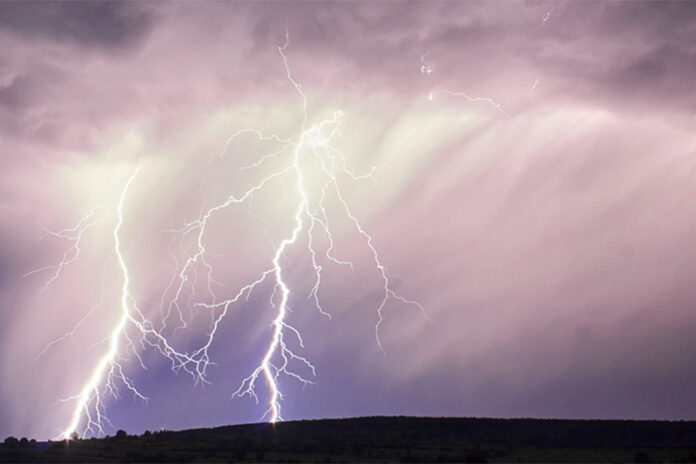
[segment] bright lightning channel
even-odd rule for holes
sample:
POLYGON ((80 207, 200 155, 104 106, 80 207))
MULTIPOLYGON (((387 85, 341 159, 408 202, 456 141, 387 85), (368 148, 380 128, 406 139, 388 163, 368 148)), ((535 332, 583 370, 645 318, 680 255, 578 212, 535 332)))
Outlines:
POLYGON ((296 142, 274 135, 265 135, 257 129, 248 128, 238 131, 227 140, 224 152, 219 156, 223 160, 232 141, 241 134, 250 133, 262 140, 272 140, 283 144, 281 148, 260 158, 256 163, 241 168, 245 170, 261 166, 268 159, 292 152, 292 163, 267 176, 240 196, 230 196, 223 202, 210 208, 178 232, 183 234, 197 233, 197 251, 186 261, 179 274, 179 282, 173 299, 165 310, 167 316, 172 306, 176 307, 185 285, 189 284, 191 292, 195 291, 188 275, 193 273, 193 266, 199 262, 210 271, 210 266, 205 260, 207 254, 204 237, 211 216, 229 206, 245 202, 271 182, 291 175, 295 177, 299 200, 294 210, 294 226, 291 232, 276 248, 270 267, 255 281, 247 285, 231 299, 212 304, 200 303, 196 305, 213 310, 222 307, 221 313, 215 320, 206 345, 193 354, 208 363, 208 350, 221 320, 227 313, 230 305, 239 301, 244 296, 248 299, 250 292, 272 275, 274 283, 270 306, 277 311, 272 323, 271 339, 259 364, 242 382, 232 397, 250 396, 258 405, 257 382, 263 378, 269 391, 268 407, 262 417, 273 423, 282 420, 281 403, 283 396, 279 386, 281 374, 294 379, 305 385, 313 382, 294 371, 290 364, 299 364, 315 375, 315 366, 289 346, 288 334, 292 334, 301 349, 304 345, 300 332, 287 321, 291 290, 284 278, 282 259, 288 249, 296 243, 301 234, 307 234, 308 250, 315 274, 315 283, 309 295, 320 314, 330 317, 321 304, 317 293, 321 283, 322 268, 314 244, 316 230, 322 231, 329 245, 324 255, 327 260, 335 264, 353 267, 352 262, 339 259, 333 255, 335 245, 326 210, 327 197, 331 191, 358 232, 366 241, 383 282, 383 295, 377 308, 377 321, 375 325, 375 337, 379 349, 385 351, 378 332, 384 319, 383 310, 390 299, 415 306, 427 317, 421 305, 398 294, 392 287, 387 268, 382 264, 372 239, 351 211, 338 185, 338 174, 346 175, 353 180, 371 178, 378 166, 365 175, 357 175, 348 168, 344 155, 330 144, 338 129, 344 113, 338 111, 330 118, 308 127, 308 100, 301 85, 293 77, 286 53, 290 40, 286 29, 285 43, 277 48, 285 67, 287 79, 302 99, 302 131, 296 142), (311 199, 306 185, 305 160, 309 156, 317 161, 324 178, 319 199, 311 199))
MULTIPOLYGON (((83 412, 88 416, 88 427, 93 424, 102 432, 100 405, 101 401, 99 388, 108 368, 113 372, 116 365, 122 375, 122 371, 116 359, 119 348, 119 343, 128 322, 132 319, 130 305, 132 299, 129 286, 130 280, 128 269, 121 251, 120 233, 123 222, 123 207, 128 189, 140 170, 139 166, 128 180, 121 194, 117 209, 118 221, 113 231, 114 247, 123 275, 123 281, 121 301, 121 318, 112 331, 110 337, 109 349, 100 359, 82 390, 76 398, 77 400, 71 421, 68 426, 63 432, 62 437, 67 439, 75 432, 81 421, 83 412), (94 400, 97 417, 93 421, 88 404, 94 400)), ((126 385, 138 396, 145 399, 132 385, 126 378, 122 377, 126 385)))

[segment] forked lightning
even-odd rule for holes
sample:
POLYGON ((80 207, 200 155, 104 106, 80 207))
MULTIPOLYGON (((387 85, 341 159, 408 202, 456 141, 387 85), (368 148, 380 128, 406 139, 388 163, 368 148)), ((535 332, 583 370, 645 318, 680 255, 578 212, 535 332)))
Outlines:
MULTIPOLYGON (((320 314, 331 317, 322 305, 318 293, 322 282, 323 261, 353 269, 353 263, 335 256, 335 242, 327 211, 332 199, 353 226, 368 248, 381 279, 382 294, 376 308, 375 337, 378 348, 384 350, 380 335, 386 305, 391 300, 416 307, 427 319, 423 306, 396 292, 371 236, 366 231, 351 210, 339 186, 339 177, 355 181, 371 178, 379 166, 375 166, 367 173, 359 175, 350 170, 345 156, 330 144, 338 133, 344 113, 337 111, 329 118, 310 125, 307 96, 301 85, 293 78, 286 53, 290 40, 286 29, 285 43, 278 48, 288 80, 302 100, 302 122, 298 137, 290 139, 274 135, 266 135, 254 128, 241 129, 228 139, 220 158, 225 163, 230 145, 242 134, 251 134, 262 140, 281 144, 279 149, 262 156, 253 164, 242 167, 241 171, 263 167, 269 159, 289 158, 285 165, 265 177, 241 195, 231 195, 179 229, 167 231, 176 238, 195 237, 195 249, 182 261, 161 298, 162 321, 157 327, 144 316, 132 291, 128 260, 122 249, 122 233, 129 193, 141 170, 136 168, 124 186, 116 206, 117 221, 113 230, 114 252, 122 274, 118 321, 108 336, 108 351, 102 355, 78 394, 66 400, 76 402, 71 419, 60 435, 66 439, 78 431, 85 435, 102 435, 109 421, 105 414, 104 396, 118 396, 117 386, 121 385, 143 401, 147 399, 126 375, 123 368, 124 346, 128 347, 143 365, 133 335, 137 336, 140 347, 153 347, 170 360, 172 369, 186 371, 197 382, 208 382, 207 369, 211 364, 209 353, 219 327, 233 304, 247 301, 251 292, 269 280, 274 288, 269 296, 269 306, 274 311, 269 342, 256 368, 244 379, 231 397, 248 396, 259 402, 258 386, 261 378, 268 389, 267 407, 263 416, 273 423, 282 420, 281 403, 283 396, 280 383, 283 376, 307 384, 313 383, 306 374, 316 375, 315 366, 298 351, 304 347, 302 335, 289 321, 289 305, 292 291, 283 262, 300 237, 306 238, 308 255, 314 272, 312 289, 306 297, 320 314), (226 299, 219 301, 214 289, 221 284, 213 279, 213 266, 208 262, 207 235, 211 218, 231 206, 246 203, 257 193, 272 183, 293 180, 296 202, 287 213, 292 213, 292 226, 277 246, 266 270, 226 299), (176 329, 187 325, 182 309, 183 305, 204 310, 213 316, 203 345, 191 351, 181 351, 173 348, 165 335, 168 321, 174 313, 179 320, 176 329), (201 268, 206 281, 206 297, 196 294, 195 282, 201 268), (318 248, 319 235, 325 240, 325 251, 318 248)), ((75 228, 57 233, 72 239, 72 245, 58 265, 45 268, 55 270, 46 286, 55 281, 64 267, 79 257, 81 236, 96 219, 88 213, 75 228)), ((81 326, 82 319, 72 332, 50 343, 46 348, 72 334, 81 326)))

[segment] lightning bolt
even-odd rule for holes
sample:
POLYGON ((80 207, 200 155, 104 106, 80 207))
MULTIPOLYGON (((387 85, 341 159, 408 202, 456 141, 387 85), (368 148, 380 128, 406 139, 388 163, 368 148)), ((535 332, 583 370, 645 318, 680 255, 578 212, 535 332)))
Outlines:
POLYGON ((147 399, 135 389, 132 384, 123 374, 122 366, 117 362, 116 356, 119 350, 119 344, 128 323, 132 319, 130 307, 132 300, 129 287, 130 281, 128 269, 121 250, 120 233, 123 223, 123 208, 129 187, 141 168, 137 168, 128 180, 122 192, 118 203, 117 212, 118 220, 113 233, 116 254, 123 274, 123 279, 121 303, 121 318, 112 331, 110 337, 109 349, 100 359, 79 395, 73 398, 77 400, 70 423, 62 433, 62 437, 67 439, 75 432, 81 421, 83 411, 87 417, 87 427, 95 426, 99 432, 103 432, 102 421, 102 402, 100 394, 100 385, 107 372, 114 374, 116 370, 127 387, 142 399, 147 399), (93 418, 89 405, 93 401, 96 417, 93 418))
POLYGON ((380 166, 374 166, 367 174, 357 175, 349 169, 344 155, 329 143, 338 132, 343 113, 337 110, 332 117, 308 127, 308 99, 301 85, 293 77, 286 53, 290 40, 286 28, 285 43, 277 48, 284 64, 287 79, 302 99, 302 131, 296 141, 274 135, 266 135, 257 129, 247 128, 235 132, 227 141, 220 159, 225 160, 230 144, 242 134, 252 134, 260 140, 270 140, 282 144, 281 148, 263 156, 256 162, 240 169, 244 170, 257 168, 270 159, 292 152, 292 158, 289 164, 267 176, 240 196, 229 196, 225 201, 210 208, 179 231, 182 235, 197 233, 197 250, 184 264, 179 275, 179 283, 170 307, 176 307, 184 286, 189 282, 190 290, 194 291, 189 275, 193 275, 193 268, 198 262, 210 272, 210 266, 206 261, 205 233, 210 217, 231 205, 247 202, 256 193, 272 182, 293 175, 299 200, 294 210, 294 227, 276 248, 269 268, 230 299, 211 304, 199 302, 195 305, 212 310, 220 309, 220 315, 215 319, 206 344, 193 355, 209 363, 208 352, 216 331, 231 305, 248 298, 250 293, 269 278, 273 278, 273 291, 270 298, 271 308, 275 310, 270 341, 260 363, 241 383, 238 389, 232 394, 232 398, 249 396, 258 404, 260 400, 256 390, 259 381, 262 377, 269 391, 268 407, 262 417, 273 423, 282 420, 280 377, 285 375, 305 385, 314 383, 295 371, 290 365, 299 365, 316 375, 316 367, 291 347, 289 333, 301 349, 305 346, 300 332, 287 321, 291 289, 284 277, 283 257, 302 234, 306 234, 315 280, 309 297, 320 314, 330 318, 330 314, 324 310, 318 296, 323 268, 318 259, 319 253, 315 247, 316 231, 322 232, 328 244, 324 257, 332 263, 353 268, 353 262, 339 259, 334 255, 335 243, 328 219, 326 202, 330 191, 337 198, 345 213, 368 246, 383 282, 383 296, 378 304, 375 337, 379 349, 385 351, 378 332, 384 319, 383 310, 390 299, 417 307, 427 319, 424 308, 415 301, 404 298, 393 289, 387 269, 382 263, 372 239, 352 212, 341 191, 338 181, 339 173, 355 181, 371 178, 380 166), (307 158, 315 160, 324 178, 318 199, 312 199, 307 191, 307 158))
MULTIPOLYGON (((156 327, 141 311, 131 289, 131 275, 122 247, 122 232, 127 195, 141 168, 136 168, 123 187, 116 206, 116 221, 113 231, 114 253, 122 275, 118 321, 105 340, 109 344, 106 352, 101 356, 77 395, 63 400, 75 402, 70 422, 60 435, 66 440, 81 427, 82 435, 102 435, 110 422, 105 412, 105 396, 118 397, 118 386, 123 386, 136 397, 144 401, 148 399, 127 376, 122 361, 128 348, 145 368, 135 342, 143 349, 153 347, 170 361, 173 372, 182 370, 191 375, 195 383, 208 383, 207 370, 212 363, 209 352, 220 326, 233 305, 247 301, 252 293, 266 282, 273 283, 268 305, 274 311, 269 342, 256 368, 243 380, 231 398, 248 396, 259 402, 257 387, 262 378, 268 389, 268 406, 262 417, 273 423, 282 420, 281 405, 283 394, 280 385, 283 376, 307 385, 315 382, 297 372, 299 368, 316 376, 316 367, 299 352, 304 346, 302 334, 289 321, 291 292, 284 260, 302 236, 307 238, 307 251, 312 264, 314 284, 306 297, 321 315, 331 318, 319 299, 324 262, 353 269, 353 262, 336 257, 336 245, 327 211, 330 197, 336 201, 369 250, 382 282, 382 295, 376 308, 375 339, 379 350, 385 352, 380 336, 385 307, 390 300, 416 308, 430 321, 422 305, 397 293, 393 286, 387 267, 383 264, 373 240, 349 207, 339 185, 340 177, 355 181, 370 180, 381 166, 374 166, 365 174, 352 172, 346 157, 330 143, 339 133, 343 112, 335 111, 331 117, 309 125, 308 97, 292 74, 286 53, 291 40, 286 28, 284 45, 278 47, 288 80, 302 100, 301 110, 303 117, 298 137, 289 138, 265 134, 254 128, 241 129, 229 137, 219 158, 222 163, 228 164, 227 155, 234 141, 243 134, 249 134, 261 140, 280 144, 280 148, 263 155, 254 163, 243 167, 239 171, 253 170, 263 166, 270 160, 291 155, 287 163, 258 182, 241 195, 230 195, 221 202, 201 211, 198 217, 180 228, 164 231, 173 235, 168 249, 175 261, 175 270, 160 300, 161 323, 156 327), (214 289, 222 284, 215 281, 206 238, 211 218, 234 205, 249 204, 254 195, 275 182, 282 182, 292 178, 297 201, 292 210, 293 226, 275 248, 267 268, 229 297, 219 299, 214 289), (163 334, 188 326, 182 307, 196 308, 210 312, 211 323, 201 346, 189 352, 177 351, 163 334), (194 249, 180 261, 170 249, 178 241, 188 237, 194 238, 194 249), (206 295, 197 294, 197 282, 202 274, 206 284, 206 295), (326 240, 323 252, 316 246, 320 235, 326 240), (175 313, 179 323, 173 328, 167 323, 175 313), (309 188, 315 180, 318 184, 317 195, 309 188), (318 172, 318 179, 311 178, 309 173, 318 172)), ((62 269, 79 257, 81 236, 94 220, 91 214, 85 216, 76 227, 59 232, 57 236, 70 238, 72 244, 48 284, 57 279, 62 269)), ((49 343, 40 354, 56 343, 72 336, 103 300, 77 323, 72 331, 49 343)))

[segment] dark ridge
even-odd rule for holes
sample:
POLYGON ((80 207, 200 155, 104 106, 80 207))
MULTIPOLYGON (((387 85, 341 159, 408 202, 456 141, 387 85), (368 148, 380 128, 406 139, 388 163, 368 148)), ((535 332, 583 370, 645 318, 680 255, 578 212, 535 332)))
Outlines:
POLYGON ((38 442, 8 437, 0 448, 0 462, 696 462, 696 421, 515 419, 400 417, 366 417, 362 418, 294 421, 272 425, 263 423, 188 430, 147 432, 139 436, 130 436, 120 430, 114 437, 54 442, 38 442))

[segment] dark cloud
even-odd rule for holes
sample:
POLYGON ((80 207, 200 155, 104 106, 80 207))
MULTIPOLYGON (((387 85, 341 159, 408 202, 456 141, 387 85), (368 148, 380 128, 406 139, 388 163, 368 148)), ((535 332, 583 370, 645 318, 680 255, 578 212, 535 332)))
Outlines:
POLYGON ((0 26, 19 35, 47 40, 67 41, 87 46, 97 46, 113 49, 133 47, 140 43, 152 28, 154 20, 152 11, 141 4, 118 2, 76 2, 0 2, 0 26))
MULTIPOLYGON (((641 2, 612 2, 601 5, 602 16, 598 26, 601 32, 614 34, 618 32, 628 31, 645 36, 662 40, 673 40, 678 41, 696 37, 696 7, 693 2, 685 1, 643 1, 641 2)), ((690 47, 694 42, 682 44, 690 47)))
POLYGON ((494 59, 499 62, 511 53, 493 42, 483 43, 487 36, 508 37, 512 42, 517 59, 525 60, 547 77, 555 80, 554 93, 563 97, 592 101, 596 104, 609 103, 619 108, 644 109, 651 107, 664 111, 667 107, 689 111, 694 110, 693 77, 696 70, 696 9, 692 2, 577 2, 561 4, 553 10, 549 20, 542 28, 527 23, 526 19, 515 18, 498 23, 497 30, 486 28, 477 30, 471 39, 485 47, 489 54, 496 54, 494 59))
POLYGON ((606 76, 605 83, 634 98, 650 97, 658 103, 683 106, 691 110, 696 110, 696 98, 693 92, 693 77, 696 73, 696 55, 671 45, 664 45, 630 60, 625 66, 606 76))

